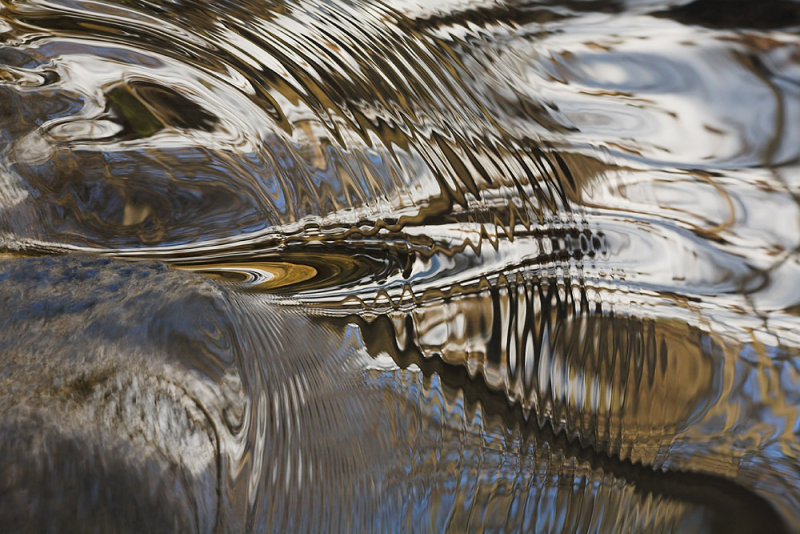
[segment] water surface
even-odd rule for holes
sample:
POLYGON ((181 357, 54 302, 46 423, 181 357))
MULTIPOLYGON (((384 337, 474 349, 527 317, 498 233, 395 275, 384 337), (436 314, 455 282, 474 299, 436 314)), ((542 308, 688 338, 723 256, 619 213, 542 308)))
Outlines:
POLYGON ((439 2, 19 1, 0 3, 0 409, 3 413, 0 519, 11 529, 85 528, 89 530, 310 531, 800 531, 800 254, 800 4, 795 2, 643 1, 439 2))

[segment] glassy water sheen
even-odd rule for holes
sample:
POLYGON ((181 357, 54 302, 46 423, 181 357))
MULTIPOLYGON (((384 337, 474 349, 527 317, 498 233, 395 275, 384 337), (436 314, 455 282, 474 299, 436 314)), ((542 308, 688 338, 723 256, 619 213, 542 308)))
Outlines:
POLYGON ((314 532, 318 531, 765 532, 800 530, 800 2, 577 0, 496 3, 488 0, 402 1, 2 0, 0 12, 0 530, 314 532))

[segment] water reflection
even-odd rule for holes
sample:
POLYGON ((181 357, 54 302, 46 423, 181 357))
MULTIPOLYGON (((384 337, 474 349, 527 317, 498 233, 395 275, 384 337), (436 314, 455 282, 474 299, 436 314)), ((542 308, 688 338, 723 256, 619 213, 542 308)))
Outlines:
POLYGON ((0 402, 4 415, 1 516, 13 528, 46 529, 80 522, 92 529, 285 530, 781 530, 800 529, 800 443, 798 439, 798 197, 798 10, 795 3, 641 2, 449 2, 442 4, 301 1, 282 3, 79 2, 3 1, 0 18, 0 214, 0 324, 0 402))

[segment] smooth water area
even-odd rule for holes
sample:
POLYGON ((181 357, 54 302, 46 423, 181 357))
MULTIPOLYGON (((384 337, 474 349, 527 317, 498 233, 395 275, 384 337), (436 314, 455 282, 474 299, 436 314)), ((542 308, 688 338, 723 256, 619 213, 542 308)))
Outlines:
POLYGON ((0 531, 313 531, 774 532, 800 529, 800 3, 714 0, 366 1, 2 0, 0 12, 0 531))

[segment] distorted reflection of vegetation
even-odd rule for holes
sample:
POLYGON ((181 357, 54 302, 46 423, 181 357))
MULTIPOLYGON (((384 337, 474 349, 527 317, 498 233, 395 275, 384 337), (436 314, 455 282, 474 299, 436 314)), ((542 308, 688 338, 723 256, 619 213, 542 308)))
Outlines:
POLYGON ((0 237, 0 458, 0 524, 7 530, 335 531, 669 531, 772 532, 800 530, 800 334, 798 162, 800 158, 800 3, 634 0, 486 2, 183 2, 22 0, 3 3, 0 19, 0 237))

